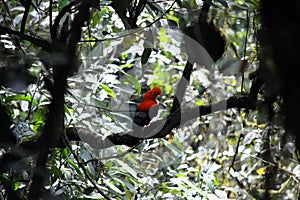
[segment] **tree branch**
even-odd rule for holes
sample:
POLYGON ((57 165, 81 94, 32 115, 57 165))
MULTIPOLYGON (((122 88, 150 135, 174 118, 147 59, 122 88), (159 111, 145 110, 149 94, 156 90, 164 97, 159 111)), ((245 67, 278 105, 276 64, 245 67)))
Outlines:
MULTIPOLYGON (((180 118, 174 114, 165 119, 159 120, 152 123, 143 129, 134 130, 127 133, 119 133, 110 135, 104 138, 97 134, 87 129, 74 127, 66 128, 66 136, 69 141, 81 141, 88 144, 93 148, 97 150, 108 148, 117 145, 125 145, 131 147, 146 139, 155 138, 161 138, 168 134, 179 124, 183 124, 196 118, 216 112, 233 108, 257 109, 257 100, 252 98, 251 94, 244 93, 235 95, 226 100, 224 100, 214 104, 187 109, 182 112, 180 118), (168 121, 168 123, 164 122, 168 121)), ((12 164, 21 159, 27 157, 31 154, 40 151, 37 144, 37 138, 33 138, 30 140, 24 141, 17 147, 19 150, 9 152, 3 155, 0 161, 0 167, 3 163, 8 164, 8 163, 12 164)), ((62 137, 59 142, 50 148, 59 147, 57 148, 65 147, 65 144, 62 137)), ((0 174, 8 170, 7 166, 6 168, 0 168, 0 174)))
POLYGON ((17 31, 15 31, 13 30, 0 25, 0 33, 4 34, 13 35, 18 37, 23 40, 29 41, 30 42, 34 45, 38 47, 40 47, 44 50, 49 52, 54 51, 58 49, 58 46, 45 40, 30 36, 17 31))
POLYGON ((46 163, 48 159, 48 155, 51 147, 61 143, 61 141, 64 141, 64 102, 64 95, 66 90, 67 84, 67 78, 69 74, 74 68, 74 63, 76 56, 76 48, 77 44, 81 38, 82 28, 85 22, 89 20, 90 16, 90 9, 96 1, 91 1, 87 2, 82 1, 79 7, 79 10, 73 21, 71 29, 70 38, 66 52, 61 52, 67 56, 66 63, 59 63, 55 66, 53 66, 53 76, 55 88, 55 92, 51 95, 53 95, 43 133, 38 142, 39 152, 33 177, 33 181, 30 188, 29 199, 39 199, 42 193, 43 183, 47 178, 46 163))
POLYGON ((69 4, 62 8, 62 9, 57 16, 54 21, 54 23, 51 30, 50 30, 52 42, 53 41, 57 39, 58 39, 57 34, 58 32, 59 24, 61 20, 66 13, 71 13, 71 8, 77 4, 79 2, 75 1, 70 2, 69 4))
MULTIPOLYGON (((183 100, 186 88, 189 83, 191 74, 193 69, 193 64, 191 64, 188 60, 187 62, 184 69, 183 74, 179 82, 178 82, 176 91, 172 107, 170 112, 170 116, 177 116, 179 119, 180 117, 181 107, 181 103, 183 100)), ((168 121, 167 124, 169 123, 168 121)), ((163 135, 162 137, 164 137, 163 135)))
POLYGON ((156 138, 160 138, 164 137, 168 134, 175 128, 179 125, 181 125, 189 121, 205 115, 224 110, 232 108, 237 108, 256 109, 256 99, 251 98, 249 94, 238 94, 228 99, 221 101, 217 103, 206 106, 202 106, 194 108, 187 109, 180 113, 180 115, 176 114, 171 115, 166 119, 159 120, 152 123, 147 127, 134 130, 127 133, 122 133, 114 134, 110 135, 103 139, 98 135, 86 129, 82 128, 67 128, 67 136, 71 142, 71 140, 80 140, 89 144, 93 148, 97 149, 101 149, 108 148, 115 145, 120 145, 133 146, 145 139, 156 138))
POLYGON ((132 28, 137 28, 137 20, 142 11, 147 3, 147 1, 145 0, 140 0, 137 6, 133 8, 135 9, 132 11, 134 12, 130 13, 130 17, 131 23, 132 28))
POLYGON ((25 0, 24 3, 25 10, 23 16, 20 29, 20 33, 24 33, 25 32, 25 28, 28 15, 29 14, 30 6, 32 2, 32 0, 25 0))

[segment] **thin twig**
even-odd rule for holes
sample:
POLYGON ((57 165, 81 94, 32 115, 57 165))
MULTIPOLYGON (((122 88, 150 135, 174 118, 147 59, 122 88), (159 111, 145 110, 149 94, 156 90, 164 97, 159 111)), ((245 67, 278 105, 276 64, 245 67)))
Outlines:
POLYGON ((133 34, 137 34, 137 33, 142 31, 146 28, 149 28, 158 21, 162 19, 172 8, 176 2, 176 0, 175 0, 169 8, 159 17, 155 20, 149 24, 144 28, 138 28, 131 30, 127 33, 120 36, 109 38, 100 39, 98 38, 91 40, 80 40, 80 42, 98 42, 109 41, 113 41, 118 39, 123 38, 127 36, 131 36, 133 34))
POLYGON ((158 21, 162 19, 172 8, 176 2, 176 0, 174 0, 170 7, 159 17, 155 20, 146 26, 147 27, 149 28, 150 27, 158 21))
POLYGON ((231 165, 229 169, 231 168, 235 171, 237 170, 234 168, 234 164, 236 159, 237 153, 238 155, 238 151, 240 144, 240 143, 242 139, 243 137, 244 139, 244 134, 240 134, 240 136, 239 136, 236 148, 235 153, 233 157, 231 165))
MULTIPOLYGON (((244 61, 246 59, 246 55, 247 43, 248 38, 249 26, 249 12, 247 9, 246 14, 246 31, 245 35, 246 33, 245 37, 244 50, 243 55, 244 53, 243 57, 244 61)), ((244 82, 245 74, 243 69, 242 76, 241 91, 242 93, 244 89, 244 82)))
POLYGON ((89 176, 89 174, 86 169, 83 162, 80 162, 79 158, 78 157, 75 153, 71 147, 71 146, 70 142, 67 137, 65 137, 66 146, 67 146, 76 160, 78 165, 84 173, 87 178, 92 184, 94 187, 105 199, 110 200, 110 198, 102 191, 100 189, 98 186, 98 185, 94 179, 89 176))
POLYGON ((52 33, 53 20, 52 11, 53 4, 52 0, 50 0, 49 3, 49 25, 50 33, 52 33))
MULTIPOLYGON (((10 23, 12 19, 12 17, 10 11, 7 4, 4 0, 1 0, 5 8, 5 10, 7 13, 10 19, 10 23)), ((5 23, 9 25, 10 25, 12 24, 8 24, 8 20, 6 20, 5 12, 3 13, 2 14, 3 18, 5 23)))

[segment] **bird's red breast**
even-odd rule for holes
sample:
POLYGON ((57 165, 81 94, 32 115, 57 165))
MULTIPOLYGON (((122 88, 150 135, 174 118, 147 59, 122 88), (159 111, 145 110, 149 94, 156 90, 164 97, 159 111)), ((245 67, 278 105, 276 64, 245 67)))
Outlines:
POLYGON ((155 86, 152 90, 149 90, 144 96, 142 101, 136 110, 135 115, 133 119, 134 125, 133 127, 136 127, 137 124, 140 127, 144 127, 144 126, 149 124, 152 118, 157 115, 158 111, 158 107, 157 102, 155 99, 158 95, 161 95, 162 91, 159 87, 155 86))

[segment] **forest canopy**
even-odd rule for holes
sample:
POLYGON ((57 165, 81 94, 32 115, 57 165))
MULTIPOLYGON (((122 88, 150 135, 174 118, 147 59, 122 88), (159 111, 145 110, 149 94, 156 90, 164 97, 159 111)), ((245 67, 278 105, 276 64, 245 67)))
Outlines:
POLYGON ((300 145, 298 118, 300 97, 299 80, 295 68, 298 64, 299 47, 298 32, 300 4, 295 0, 287 2, 256 0, 156 0, 100 0, 26 0, 14 1, 1 0, 0 8, 0 199, 205 199, 299 199, 299 173, 298 156, 300 145))

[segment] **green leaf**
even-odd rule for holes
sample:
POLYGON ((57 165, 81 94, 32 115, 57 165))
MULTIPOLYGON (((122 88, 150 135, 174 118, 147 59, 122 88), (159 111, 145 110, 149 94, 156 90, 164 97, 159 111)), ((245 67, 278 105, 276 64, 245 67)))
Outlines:
POLYGON ((45 107, 39 107, 34 114, 33 119, 34 124, 33 127, 33 131, 36 133, 40 131, 42 126, 44 125, 45 121, 45 115, 47 111, 47 108, 45 107))
POLYGON ((159 31, 159 39, 161 43, 169 43, 167 44, 171 43, 171 40, 170 39, 167 35, 167 31, 163 28, 162 27, 159 31))
POLYGON ((58 168, 56 166, 52 165, 51 167, 51 171, 53 174, 55 179, 60 178, 64 177, 63 176, 62 171, 58 168))
POLYGON ((205 105, 205 102, 201 101, 203 100, 197 99, 195 103, 197 104, 195 105, 201 106, 205 105))
POLYGON ((116 99, 116 95, 114 91, 112 89, 105 85, 101 85, 102 89, 104 89, 108 95, 114 98, 115 99, 116 99))
POLYGON ((84 179, 84 176, 80 169, 75 162, 69 159, 68 162, 75 170, 81 179, 84 179))
POLYGON ((29 102, 31 102, 36 105, 38 105, 38 102, 31 97, 32 96, 26 95, 27 96, 23 95, 11 95, 13 96, 9 96, 5 98, 5 101, 8 102, 15 100, 19 100, 19 101, 21 100, 29 102))
POLYGON ((64 109, 67 115, 68 114, 70 116, 72 116, 73 109, 68 107, 69 106, 64 105, 64 109))
POLYGON ((13 188, 15 191, 18 190, 21 185, 21 183, 19 182, 15 182, 14 184, 14 188, 13 188))
POLYGON ((116 193, 118 194, 122 194, 122 191, 109 181, 110 180, 105 179, 103 182, 112 190, 116 193))
POLYGON ((127 76, 127 80, 133 85, 134 85, 137 91, 138 95, 142 94, 141 93, 141 86, 138 80, 134 77, 128 74, 126 74, 127 76))
POLYGON ((105 7, 104 7, 99 11, 94 12, 91 18, 91 23, 92 27, 96 27, 96 25, 100 23, 103 17, 107 12, 107 8, 105 7))
POLYGON ((130 192, 132 191, 126 190, 125 193, 126 198, 129 199, 133 199, 134 193, 130 192))
POLYGON ((150 48, 145 48, 142 54, 141 61, 142 65, 146 64, 147 63, 152 51, 152 49, 150 48))
POLYGON ((60 2, 59 0, 58 9, 59 13, 63 8, 64 7, 67 5, 68 1, 69 0, 61 0, 60 2))

